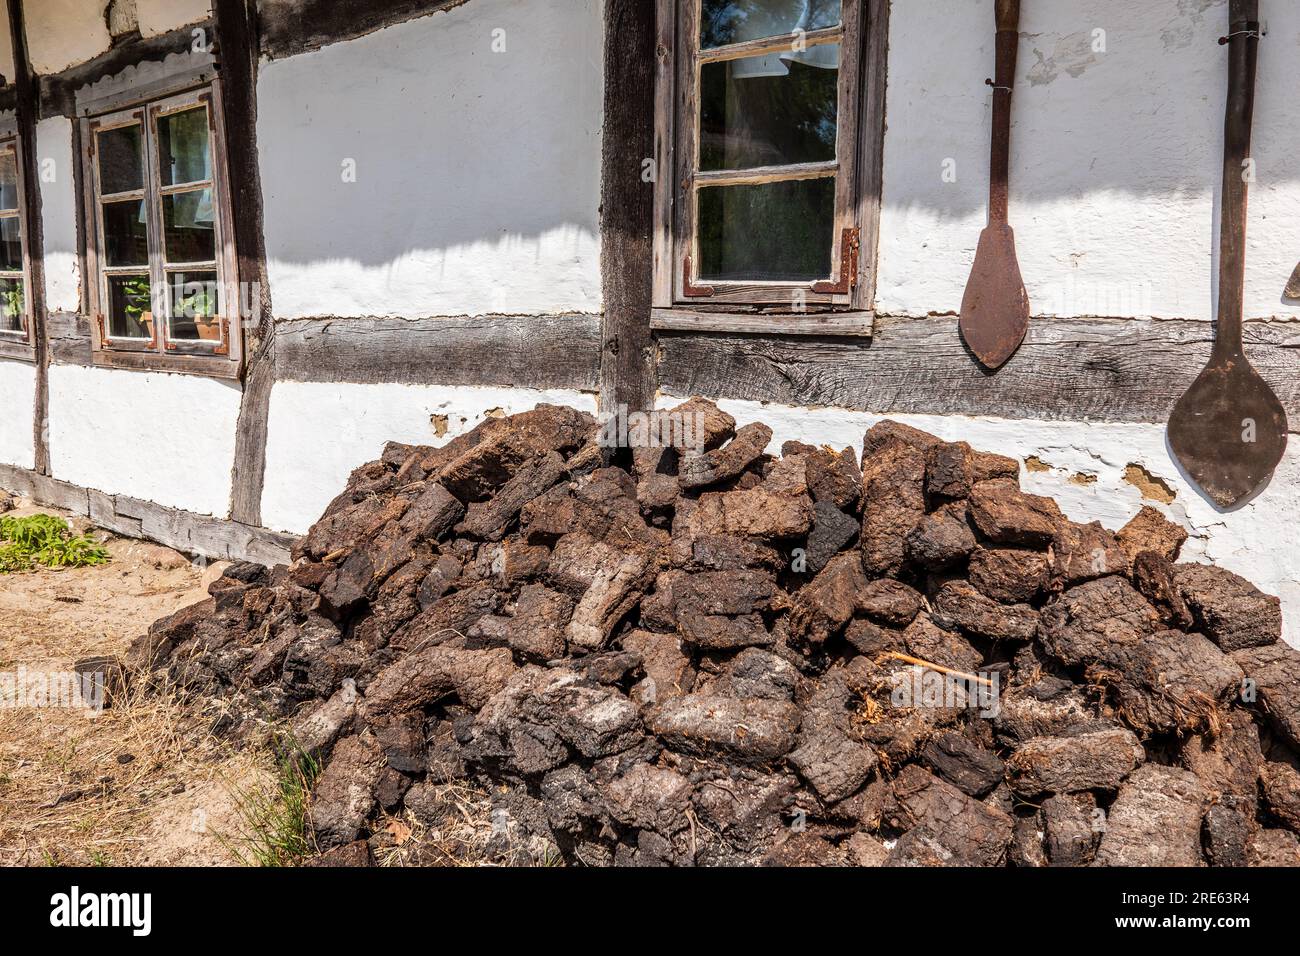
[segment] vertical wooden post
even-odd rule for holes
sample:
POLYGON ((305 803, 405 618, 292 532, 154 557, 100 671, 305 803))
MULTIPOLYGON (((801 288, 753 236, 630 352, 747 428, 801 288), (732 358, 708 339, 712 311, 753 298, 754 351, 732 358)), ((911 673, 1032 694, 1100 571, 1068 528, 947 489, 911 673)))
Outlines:
POLYGON ((238 522, 260 526, 270 394, 274 379, 274 327, 269 289, 266 279, 265 247, 262 223, 263 211, 256 138, 256 91, 259 45, 255 0, 213 0, 223 104, 224 130, 232 192, 231 201, 240 288, 239 303, 257 301, 261 314, 254 323, 249 316, 240 316, 247 356, 232 475, 231 517, 238 522))
MULTIPOLYGON (((49 357, 43 252, 44 248, 41 200, 36 152, 36 129, 39 112, 39 86, 31 69, 25 32, 23 0, 9 0, 9 23, 13 44, 16 96, 15 110, 23 172, 24 199, 26 216, 23 227, 30 285, 26 291, 30 310, 36 367, 33 429, 36 472, 50 475, 50 457, 48 437, 48 371, 49 357)), ((61 175, 72 175, 72 170, 64 170, 61 175)))
MULTIPOLYGON (((650 411, 657 390, 650 322, 653 270, 654 181, 646 177, 646 162, 654 159, 656 44, 655 4, 644 0, 604 0, 604 126, 602 144, 601 205, 601 264, 604 307, 600 375, 600 409, 611 414, 620 406, 629 411, 650 411)), ((671 170, 654 170, 655 176, 672 176, 671 170)))

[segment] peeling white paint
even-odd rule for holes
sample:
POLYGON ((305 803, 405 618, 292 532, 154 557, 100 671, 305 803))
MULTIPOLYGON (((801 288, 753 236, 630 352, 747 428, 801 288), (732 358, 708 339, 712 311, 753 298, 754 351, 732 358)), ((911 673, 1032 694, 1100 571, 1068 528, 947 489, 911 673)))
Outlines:
POLYGON ((40 0, 36 3, 24 3, 24 9, 29 58, 33 71, 43 75, 54 74, 91 59, 109 49, 111 40, 105 15, 109 0, 40 0))
POLYGON ((276 530, 303 533, 317 520, 327 504, 345 487, 348 475, 356 466, 377 458, 388 441, 439 446, 480 424, 489 413, 510 415, 529 410, 541 403, 566 405, 595 413, 595 396, 571 390, 539 390, 511 388, 280 382, 272 388, 262 509, 263 525, 276 530), (439 416, 447 431, 438 436, 432 417, 439 416))
MULTIPOLYGON (((1167 449, 1164 426, 1148 424, 1086 423, 917 415, 881 415, 828 408, 805 408, 722 399, 718 404, 741 424, 760 420, 773 428, 772 454, 787 440, 852 448, 860 455, 863 432, 877 422, 889 417, 948 440, 964 440, 979 449, 1016 457, 1022 462, 1021 481, 1025 490, 1055 498, 1068 518, 1083 522, 1096 520, 1116 531, 1147 504, 1190 531, 1180 559, 1215 564, 1245 576, 1263 591, 1280 596, 1283 605, 1284 635, 1290 644, 1300 646, 1300 552, 1291 544, 1300 534, 1300 448, 1293 440, 1270 485, 1247 504, 1225 514, 1190 486, 1167 449), (1124 476, 1129 464, 1137 464, 1166 483, 1177 495, 1170 505, 1145 498, 1124 476), (1028 471, 1023 464, 1032 455, 1053 467, 1048 471, 1028 471), (1096 478, 1084 485, 1070 479, 1080 474, 1096 478)), ((677 405, 681 399, 660 397, 659 407, 677 405)))
MULTIPOLYGON (((1228 53, 1216 40, 1227 31, 1225 0, 1191 3, 1117 3, 1112 0, 1049 0, 1023 6, 1012 132, 1011 215, 1022 270, 1034 315, 1158 316, 1209 320, 1213 313, 1218 193, 1222 174, 1222 133, 1228 53)), ((884 312, 911 315, 958 311, 987 211, 991 93, 984 83, 994 66, 993 0, 957 3, 925 2, 892 4, 877 308, 884 312), (944 182, 945 161, 955 162, 956 182, 944 182)), ((1295 63, 1300 37, 1300 3, 1268 4, 1269 36, 1260 44, 1254 146, 1257 179, 1251 188, 1245 307, 1247 316, 1300 319, 1300 303, 1282 301, 1280 293, 1300 253, 1300 127, 1294 120, 1295 63)))
POLYGON ((258 138, 265 211, 268 275, 278 317, 343 316, 427 316, 498 313, 523 314, 600 311, 601 304, 598 230, 602 65, 601 4, 593 0, 521 4, 505 0, 477 0, 446 12, 402 23, 310 53, 263 63, 258 82, 258 138))
POLYGON ((203 514, 228 517, 240 392, 236 385, 202 377, 53 364, 49 370, 49 434, 52 476, 112 494, 124 494, 203 514))
POLYGON ((81 302, 77 234, 76 196, 71 121, 63 117, 54 117, 41 121, 36 128, 36 151, 44 233, 44 262, 47 310, 52 311, 79 312, 81 302))
POLYGON ((35 366, 29 363, 9 361, 0 361, 0 408, 3 412, 0 416, 0 463, 27 468, 34 468, 34 428, 35 366))

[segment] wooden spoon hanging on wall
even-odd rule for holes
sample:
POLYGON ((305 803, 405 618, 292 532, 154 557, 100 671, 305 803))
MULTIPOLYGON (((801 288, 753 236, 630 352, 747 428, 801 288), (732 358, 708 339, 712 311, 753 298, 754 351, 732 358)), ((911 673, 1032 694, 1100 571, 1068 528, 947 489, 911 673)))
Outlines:
POLYGON ((1197 485, 1222 507, 1230 507, 1250 496, 1267 481, 1285 451, 1288 429, 1286 413, 1274 392, 1252 367, 1243 352, 1242 337, 1247 199, 1247 163, 1250 151, 1259 33, 1259 0, 1230 0, 1229 78, 1226 112, 1220 241, 1220 269, 1217 332, 1210 361, 1176 405, 1168 425, 1168 439, 1174 454, 1197 485))
POLYGON ((1016 351, 1026 334, 1029 320, 1029 304, 1017 258, 1013 231, 1008 223, 1008 197, 1011 101, 1018 52, 1020 0, 996 0, 996 59, 992 114, 992 134, 988 224, 981 234, 972 270, 962 301, 959 326, 966 344, 984 366, 997 369, 1016 351))
POLYGON ((1290 278, 1284 293, 1286 297, 1294 299, 1300 299, 1300 263, 1298 263, 1290 278))

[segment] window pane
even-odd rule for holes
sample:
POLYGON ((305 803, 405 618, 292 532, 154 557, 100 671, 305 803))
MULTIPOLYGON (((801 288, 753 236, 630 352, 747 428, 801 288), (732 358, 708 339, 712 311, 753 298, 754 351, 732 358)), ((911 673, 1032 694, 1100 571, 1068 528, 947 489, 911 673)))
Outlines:
POLYGON ((18 209, 18 179, 16 154, 13 146, 8 146, 0 150, 0 209, 10 211, 18 209))
POLYGON ((101 194, 105 195, 141 189, 144 183, 143 162, 140 124, 134 124, 97 133, 98 158, 101 194))
POLYGON ((188 271, 169 273, 168 278, 171 309, 168 338, 180 340, 204 340, 217 341, 221 338, 217 318, 219 311, 219 292, 216 271, 188 271))
POLYGON ((835 178, 825 178, 754 185, 701 188, 698 192, 698 215, 699 275, 701 280, 770 281, 811 281, 830 277, 834 222, 835 178))
POLYGON ((157 123, 160 180, 163 186, 211 180, 211 168, 209 148, 209 128, 206 107, 200 107, 159 117, 157 123))
POLYGON ((11 216, 0 219, 0 271, 22 271, 23 266, 22 259, 21 231, 18 217, 11 216))
POLYGON ((708 48, 762 38, 788 35, 797 29, 810 31, 839 25, 842 0, 702 0, 701 47, 708 48))
POLYGON ((11 332, 23 332, 24 294, 23 280, 15 278, 0 278, 0 331, 11 332))
POLYGON ((109 307, 108 318, 109 337, 115 339, 133 338, 146 340, 153 338, 153 319, 150 284, 148 274, 135 275, 111 275, 107 278, 109 307))
POLYGON ((705 170, 728 169, 834 160, 836 147, 839 44, 827 44, 796 54, 785 53, 703 64, 700 75, 700 168, 705 170))
POLYGON ((141 199, 102 203, 106 264, 110 266, 148 265, 148 234, 145 202, 141 199))
POLYGON ((202 262, 216 260, 215 248, 214 215, 211 189, 202 189, 194 191, 164 196, 162 200, 163 210, 166 258, 168 262, 202 262))

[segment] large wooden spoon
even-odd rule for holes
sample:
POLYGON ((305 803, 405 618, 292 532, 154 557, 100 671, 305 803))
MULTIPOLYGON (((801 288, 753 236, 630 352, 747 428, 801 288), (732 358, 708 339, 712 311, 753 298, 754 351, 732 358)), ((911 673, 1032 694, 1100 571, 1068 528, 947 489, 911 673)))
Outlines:
POLYGON ((1298 263, 1289 280, 1284 293, 1286 297, 1294 299, 1300 299, 1300 263, 1298 263))
POLYGON ((1019 36, 1020 0, 996 0, 996 59, 992 115, 992 136, 988 224, 980 236, 975 259, 962 302, 959 326, 966 344, 982 364, 992 369, 999 368, 1017 350, 1027 331, 1029 319, 1029 303, 1018 263, 1013 232, 1008 223, 1008 197, 1011 97, 1015 74, 1019 36))
POLYGON ((1286 413, 1274 392, 1252 367, 1243 352, 1242 335, 1247 198, 1247 162, 1250 152, 1259 34, 1259 0, 1230 0, 1229 81, 1226 111, 1220 242, 1220 270, 1217 333, 1210 361, 1176 405, 1168 425, 1168 439, 1173 452, 1194 482, 1222 507, 1230 507, 1250 496, 1266 482, 1284 454, 1288 429, 1286 413))

